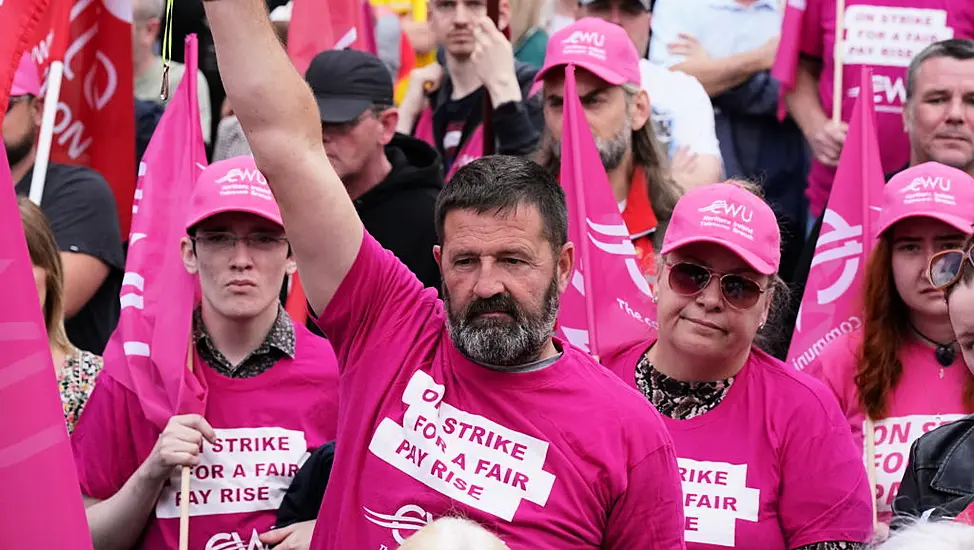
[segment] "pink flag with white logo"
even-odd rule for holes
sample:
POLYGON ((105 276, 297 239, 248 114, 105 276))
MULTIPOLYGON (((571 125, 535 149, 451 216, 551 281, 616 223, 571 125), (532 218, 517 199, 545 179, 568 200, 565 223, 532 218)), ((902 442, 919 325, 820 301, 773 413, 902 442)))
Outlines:
POLYGON ((70 445, 44 321, 39 302, 18 207, 4 147, 0 143, 0 286, 3 290, 3 306, 0 311, 0 455, 0 548, 90 550, 92 546, 70 445))
POLYGON ((567 65, 565 82, 560 181, 565 193, 569 220, 569 239, 576 245, 575 268, 568 287, 563 295, 558 321, 558 330, 566 340, 596 356, 609 354, 634 341, 647 339, 655 327, 656 313, 648 283, 639 268, 629 233, 624 223, 583 111, 576 87, 575 66, 567 65))
POLYGON ((842 334, 851 332, 862 326, 861 311, 857 302, 867 259, 874 239, 874 230, 885 183, 876 132, 871 69, 862 67, 860 94, 855 104, 846 141, 843 148, 805 289, 787 359, 796 369, 803 370, 815 363, 823 348, 842 334))
MULTIPOLYGON (((180 239, 186 235, 185 226, 193 187, 206 162, 197 98, 196 79, 183 78, 156 129, 140 164, 126 267, 120 299, 121 311, 119 323, 106 348, 104 375, 110 376, 138 396, 147 419, 162 428, 174 414, 202 413, 204 393, 196 378, 186 368, 192 314, 199 282, 185 270, 180 250, 180 239)), ((186 74, 196 74, 197 46, 195 34, 186 38, 186 74)))
POLYGON ((330 49, 354 49, 376 53, 374 26, 369 26, 369 21, 374 21, 374 14, 368 0, 294 0, 292 14, 288 30, 287 51, 294 65, 303 75, 317 53, 330 49))
POLYGON ((819 0, 788 0, 783 19, 779 43, 771 75, 780 82, 778 105, 778 114, 779 120, 783 120, 788 112, 784 100, 784 96, 794 88, 800 51, 802 24, 808 1, 815 2, 819 0))

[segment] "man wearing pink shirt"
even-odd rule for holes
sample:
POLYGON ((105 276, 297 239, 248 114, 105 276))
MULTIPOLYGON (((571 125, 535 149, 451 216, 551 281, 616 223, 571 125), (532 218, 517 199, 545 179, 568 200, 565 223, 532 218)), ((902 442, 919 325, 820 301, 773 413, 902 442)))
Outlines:
POLYGON ((569 284, 576 253, 567 239, 567 212, 561 187, 537 163, 514 157, 496 156, 475 160, 457 171, 438 199, 436 223, 440 244, 433 252, 443 276, 443 302, 366 232, 323 149, 314 99, 276 39, 260 0, 213 0, 205 4, 226 89, 260 167, 278 200, 316 320, 336 348, 342 390, 336 458, 311 545, 314 550, 391 549, 438 516, 457 515, 476 521, 500 536, 511 549, 684 549, 680 482, 673 446, 659 416, 648 402, 583 352, 552 336, 561 292, 569 284))
MULTIPOLYGON (((873 70, 878 132, 883 168, 888 172, 902 168, 910 158, 908 142, 904 128, 903 107, 907 99, 906 70, 912 58, 931 43, 951 38, 974 38, 974 5, 968 0, 846 0, 844 13, 845 43, 842 73, 842 121, 848 121, 859 87, 860 66, 867 65, 873 70)), ((814 156, 806 193, 810 204, 810 220, 814 221, 824 210, 845 137, 846 125, 831 123, 833 99, 835 58, 836 0, 808 0, 803 16, 800 48, 801 56, 793 90, 785 97, 790 113, 798 123, 810 145, 814 156)))
POLYGON ((185 218, 187 235, 181 242, 183 263, 188 272, 198 275, 202 299, 194 315, 191 334, 196 356, 186 392, 204 396, 205 413, 173 416, 162 431, 145 417, 139 397, 119 380, 101 375, 71 438, 95 550, 164 550, 178 548, 180 507, 180 467, 191 466, 189 505, 191 524, 189 549, 261 548, 260 535, 271 529, 286 489, 310 450, 335 438, 338 412, 338 371, 332 345, 291 320, 278 301, 285 274, 294 272, 295 266, 279 212, 269 188, 250 157, 237 157, 210 165, 198 178, 185 218))

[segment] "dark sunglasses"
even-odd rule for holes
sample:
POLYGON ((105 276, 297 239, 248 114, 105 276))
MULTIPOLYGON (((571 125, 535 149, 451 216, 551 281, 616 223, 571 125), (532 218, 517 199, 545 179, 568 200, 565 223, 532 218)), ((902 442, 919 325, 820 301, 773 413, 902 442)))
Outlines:
POLYGON ((957 283, 961 276, 964 259, 970 262, 974 267, 974 256, 972 253, 973 247, 966 250, 954 249, 939 252, 932 256, 929 262, 928 269, 928 277, 932 285, 939 290, 943 290, 957 283))
POLYGON ((741 275, 735 274, 722 274, 704 266, 688 262, 677 262, 668 265, 669 269, 668 283, 670 288, 679 295, 687 297, 695 296, 707 288, 714 277, 718 277, 720 289, 723 298, 730 307, 739 310, 746 310, 754 306, 765 291, 758 282, 741 275))

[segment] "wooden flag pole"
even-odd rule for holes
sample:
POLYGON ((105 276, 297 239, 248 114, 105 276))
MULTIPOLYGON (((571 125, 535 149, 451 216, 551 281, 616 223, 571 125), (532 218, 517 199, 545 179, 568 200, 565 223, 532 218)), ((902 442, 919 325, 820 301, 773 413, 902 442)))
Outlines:
POLYGON ((845 0, 836 0, 835 29, 834 60, 833 96, 832 115, 831 120, 837 124, 842 122, 842 108, 844 95, 843 88, 843 76, 845 44, 845 24, 844 20, 845 0))
POLYGON ((875 462, 876 454, 875 445, 874 422, 867 413, 864 424, 865 446, 866 451, 865 455, 867 475, 872 499, 872 515, 874 530, 878 527, 879 523, 878 518, 878 506, 876 502, 875 488, 877 476, 875 462))
MULTIPOLYGON (((189 530, 190 480, 191 468, 188 466, 183 466, 181 470, 180 503, 179 546, 179 550, 189 550, 188 542, 189 536, 189 530)), ((186 366, 190 373, 193 373, 194 351, 194 346, 191 337, 187 349, 186 366)))

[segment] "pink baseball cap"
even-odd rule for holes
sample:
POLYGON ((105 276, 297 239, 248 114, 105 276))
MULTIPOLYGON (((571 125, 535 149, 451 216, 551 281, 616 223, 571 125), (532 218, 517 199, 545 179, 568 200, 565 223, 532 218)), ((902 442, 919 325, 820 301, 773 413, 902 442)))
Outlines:
POLYGON ((879 216, 877 236, 899 221, 912 217, 925 217, 938 220, 954 227, 966 234, 971 233, 974 222, 974 179, 964 171, 935 162, 927 162, 904 170, 895 175, 884 187, 882 210, 879 216))
POLYGON ((708 242, 724 246, 739 256, 760 274, 769 275, 776 273, 780 263, 780 231, 775 214, 765 201, 737 184, 731 183, 716 183, 695 188, 684 194, 676 204, 665 234, 661 255, 691 243, 708 242))
POLYGON ((627 83, 640 85, 639 56, 631 39, 622 27, 599 18, 586 17, 556 32, 549 38, 543 68, 536 74, 535 81, 543 80, 550 70, 571 64, 589 71, 613 86, 619 86, 627 83))
POLYGON ((35 96, 40 96, 41 84, 37 68, 29 53, 24 53, 21 58, 15 73, 11 90, 10 96, 19 96, 28 94, 35 96))
POLYGON ((243 212, 256 215, 283 226, 281 214, 265 178, 259 171, 252 156, 239 156, 211 164, 198 177, 190 203, 190 212, 186 224, 187 231, 204 220, 215 215, 228 212, 243 212))

